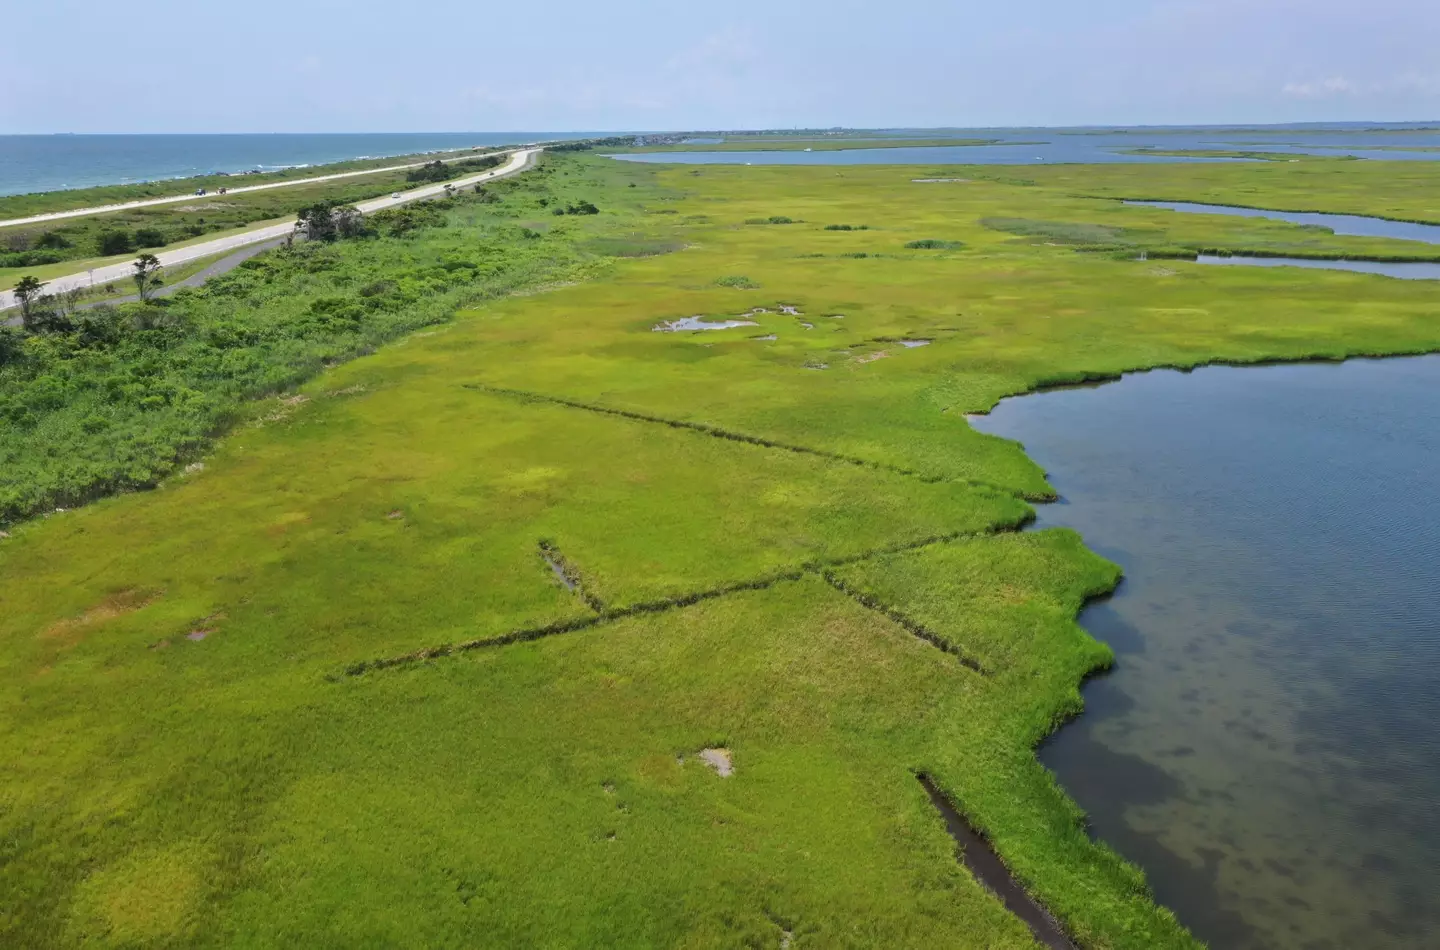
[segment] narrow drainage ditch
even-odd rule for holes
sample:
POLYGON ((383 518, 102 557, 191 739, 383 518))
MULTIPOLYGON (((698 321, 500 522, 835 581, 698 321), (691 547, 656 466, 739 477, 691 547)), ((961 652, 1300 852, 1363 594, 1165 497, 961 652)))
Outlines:
POLYGON ((1037 941, 1051 950, 1079 950, 1064 932, 1054 917, 1029 895, 1014 877, 987 840, 972 828, 968 822, 927 774, 916 775, 934 806, 941 814, 951 837, 956 842, 958 859, 980 883, 997 896, 1008 910, 1028 926, 1037 941))
POLYGON ((578 586, 575 581, 570 578, 560 564, 553 559, 550 554, 542 549, 542 557, 552 570, 557 578, 568 591, 577 592, 578 586))

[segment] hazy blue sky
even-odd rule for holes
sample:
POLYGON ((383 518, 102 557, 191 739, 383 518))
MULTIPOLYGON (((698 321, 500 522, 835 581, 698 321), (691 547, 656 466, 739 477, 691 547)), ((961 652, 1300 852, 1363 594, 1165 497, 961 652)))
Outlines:
POLYGON ((90 0, 8 3, 0 65, 0 132, 96 131, 523 131, 820 126, 929 126, 1440 119, 1440 3, 1435 0, 1040 0, 978 3, 953 0, 728 0, 706 3, 647 0, 523 0, 384 2, 377 0, 248 0, 220 5, 168 0, 119 5, 90 0))

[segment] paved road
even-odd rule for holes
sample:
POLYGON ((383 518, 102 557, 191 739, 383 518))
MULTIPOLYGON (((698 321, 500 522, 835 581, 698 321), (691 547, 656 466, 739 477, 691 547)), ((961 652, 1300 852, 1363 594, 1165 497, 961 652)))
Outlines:
MULTIPOLYGON (((212 278, 229 272, 255 256, 284 244, 287 238, 278 238, 266 242, 247 246, 208 265, 200 271, 188 277, 173 283, 168 283, 155 290, 151 297, 169 296, 182 289, 200 286, 212 278)), ((87 310, 103 306, 111 306, 124 303, 138 302, 138 295, 128 295, 80 305, 76 310, 87 310)), ((17 322, 12 318, 11 323, 17 322)))
MULTIPOLYGON (((194 201, 197 196, 193 194, 150 199, 144 199, 121 203, 47 213, 21 218, 0 220, 0 227, 38 223, 138 208, 194 201)), ((224 198, 245 193, 331 181, 392 171, 408 170, 420 167, 427 162, 418 162, 381 168, 340 173, 247 186, 228 188, 224 198)), ((469 154, 459 157, 439 160, 447 163, 464 161, 483 156, 469 154)), ((517 150, 497 150, 499 154, 506 154, 517 150)), ((215 193, 210 193, 206 198, 223 197, 215 193)), ((493 151, 486 154, 497 154, 493 151)))
MULTIPOLYGON (((493 170, 444 183, 422 187, 359 203, 355 206, 364 214, 444 194, 447 185, 457 189, 516 174, 530 167, 541 149, 537 147, 518 150, 512 153, 507 163, 493 170)), ((156 255, 162 266, 173 266, 258 244, 285 238, 294 232, 295 225, 290 221, 172 250, 162 251, 156 255)), ((87 287, 129 281, 133 273, 132 262, 127 261, 51 280, 44 285, 44 293, 54 294, 78 287, 87 287)), ((18 306, 12 290, 0 291, 0 311, 18 306)))

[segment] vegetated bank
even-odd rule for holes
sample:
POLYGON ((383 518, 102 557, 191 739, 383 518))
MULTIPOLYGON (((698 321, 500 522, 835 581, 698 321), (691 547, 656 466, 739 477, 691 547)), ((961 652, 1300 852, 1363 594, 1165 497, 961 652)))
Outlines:
MULTIPOLYGON (((443 281, 533 245, 576 265, 539 281, 547 294, 478 297, 468 310, 260 402, 196 470, 141 492, 11 527, 0 548, 8 608, 0 616, 6 862, 0 866, 4 940, 29 947, 98 943, 446 945, 483 935, 494 943, 1034 947, 1032 933, 962 867, 920 774, 990 841, 1018 880, 1081 948, 1195 947, 1182 925, 1150 900, 1141 872, 1086 836, 1082 815, 1033 756, 1033 747, 1080 707, 1078 683, 1111 655, 1074 623, 1084 599, 1112 588, 1118 573, 1067 531, 1014 532, 1051 488, 1017 445, 976 433, 964 419, 1011 393, 1148 366, 1420 351, 1440 346, 1430 291, 1408 282, 1349 274, 1226 269, 1076 251, 1050 225, 1097 226, 1175 244, 1395 249, 1266 221, 1198 221, 1074 194, 1106 185, 1105 169, 1027 169, 1025 181, 916 184, 914 168, 658 167, 564 153, 510 185, 499 203, 447 209, 448 226, 303 250, 198 293, 197 328, 242 320, 239 329, 372 325, 363 290, 416 268, 443 281), (694 315, 729 329, 653 332, 694 315)), ((1284 191, 1283 165, 1124 169, 1129 185, 1178 190, 1198 170, 1207 192, 1284 191)), ((344 329, 317 353, 302 341, 248 353, 287 387, 369 342, 344 329)), ((55 407, 58 456, 83 459, 91 382, 64 388, 55 407)), ((1389 200, 1368 178, 1348 183, 1355 201, 1389 200)), ((1412 201, 1440 198, 1440 181, 1417 181, 1412 201)), ((976 169, 948 168, 933 177, 978 179, 976 169)))
MULTIPOLYGON (((148 486, 204 452, 215 435, 236 423, 252 400, 293 386, 321 370, 421 326, 448 320, 457 307, 584 271, 587 258, 569 242, 516 223, 525 213, 540 210, 550 175, 542 171, 521 182, 500 181, 455 197, 377 213, 341 241, 333 230, 318 240, 265 254, 196 290, 142 304, 74 310, 55 300, 31 320, 33 332, 0 326, 0 461, 0 524, 52 507, 67 507, 116 491, 148 486)), ((424 166, 418 182, 455 168, 424 166)), ((335 198, 311 206, 328 216, 335 198)))

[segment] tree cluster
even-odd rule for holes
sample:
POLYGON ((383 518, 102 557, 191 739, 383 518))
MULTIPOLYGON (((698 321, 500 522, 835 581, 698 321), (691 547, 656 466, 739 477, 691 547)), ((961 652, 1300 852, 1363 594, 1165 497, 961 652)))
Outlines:
POLYGON ((330 201, 322 201, 300 209, 297 216, 296 231, 312 241, 332 242, 339 239, 357 237, 368 233, 362 216, 356 206, 330 201))
POLYGON ((556 207, 551 213, 558 216, 565 215, 594 215, 599 213, 598 207, 586 200, 581 200, 565 207, 556 207))

